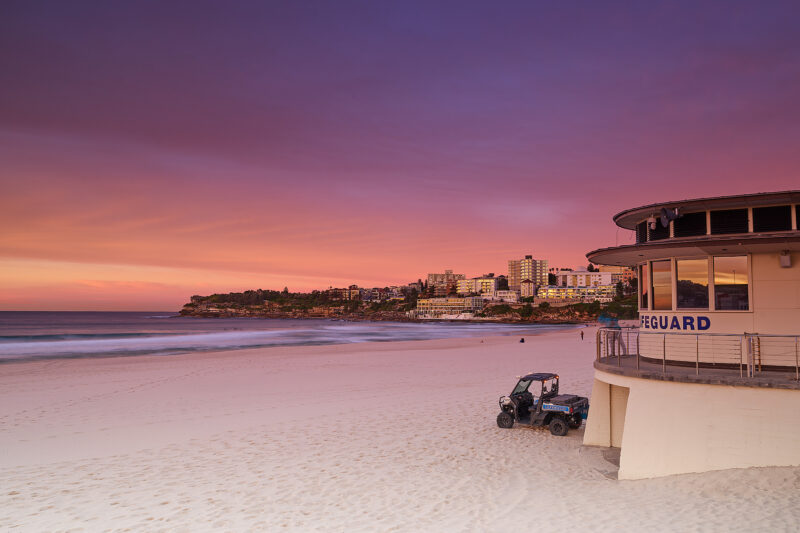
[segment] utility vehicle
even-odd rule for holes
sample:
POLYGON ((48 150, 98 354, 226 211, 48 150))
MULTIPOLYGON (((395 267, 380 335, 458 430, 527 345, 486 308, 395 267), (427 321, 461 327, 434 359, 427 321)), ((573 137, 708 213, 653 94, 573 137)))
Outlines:
POLYGON ((499 402, 501 410, 497 417, 497 425, 501 428, 511 428, 516 423, 527 426, 547 426, 553 435, 565 436, 570 428, 579 428, 583 420, 587 417, 589 405, 588 398, 567 394, 559 395, 559 376, 551 373, 531 373, 520 378, 510 395, 500 397, 499 402))

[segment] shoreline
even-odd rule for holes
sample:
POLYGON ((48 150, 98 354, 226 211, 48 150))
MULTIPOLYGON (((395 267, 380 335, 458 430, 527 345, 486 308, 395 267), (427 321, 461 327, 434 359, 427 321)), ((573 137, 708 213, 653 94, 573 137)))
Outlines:
POLYGON ((24 364, 36 361, 48 361, 156 356, 161 357, 259 349, 285 348, 302 348, 308 346, 318 346, 403 343, 443 339, 472 339, 491 336, 508 337, 539 335, 551 331, 579 329, 581 324, 506 324, 471 322, 462 329, 458 326, 450 327, 451 321, 431 321, 431 328, 394 328, 392 324, 399 326, 405 323, 375 322, 366 321, 370 324, 385 324, 385 327, 356 327, 363 322, 338 319, 309 319, 332 324, 315 326, 309 329, 297 324, 272 329, 244 328, 160 332, 107 334, 103 331, 82 337, 72 338, 66 332, 63 338, 40 340, 22 340, 1 344, 0 367, 12 364, 24 364), (352 323, 354 330, 347 325, 352 323))

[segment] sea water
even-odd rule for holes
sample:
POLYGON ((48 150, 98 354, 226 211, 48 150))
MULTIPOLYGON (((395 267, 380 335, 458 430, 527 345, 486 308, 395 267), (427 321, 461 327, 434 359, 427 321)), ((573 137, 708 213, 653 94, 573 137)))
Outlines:
POLYGON ((381 342, 506 335, 524 336, 573 326, 555 325, 435 322, 431 323, 389 322, 354 322, 326 319, 193 318, 180 317, 168 312, 8 312, 0 312, 0 363, 28 359, 150 355, 165 355, 201 351, 225 350, 275 346, 338 344, 365 342, 381 342))

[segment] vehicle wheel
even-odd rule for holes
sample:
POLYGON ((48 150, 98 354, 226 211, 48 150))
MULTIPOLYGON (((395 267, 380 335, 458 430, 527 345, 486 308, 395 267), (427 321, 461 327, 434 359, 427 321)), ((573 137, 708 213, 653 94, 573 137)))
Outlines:
POLYGON ((561 417, 554 417, 549 424, 549 428, 552 435, 559 436, 565 436, 567 433, 569 428, 567 423, 565 419, 561 417))
POLYGON ((577 415, 573 417, 572 417, 569 422, 569 427, 572 429, 579 429, 582 423, 582 419, 581 415, 577 415))
POLYGON ((510 413, 503 411, 497 416, 497 423, 498 427, 506 429, 512 427, 514 423, 514 419, 510 413))

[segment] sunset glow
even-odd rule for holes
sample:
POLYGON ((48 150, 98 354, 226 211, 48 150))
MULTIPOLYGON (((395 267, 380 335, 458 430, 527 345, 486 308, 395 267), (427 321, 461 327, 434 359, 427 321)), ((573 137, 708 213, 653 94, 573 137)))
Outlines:
POLYGON ((586 251, 633 241, 633 236, 610 222, 614 212, 655 201, 795 188, 800 184, 800 105, 800 42, 791 5, 742 7, 737 4, 581 4, 567 10, 540 3, 420 6, 377 3, 246 3, 221 9, 202 2, 187 10, 155 3, 6 3, 0 21, 0 309, 177 310, 193 294, 261 288, 301 291, 355 283, 366 286, 401 285, 447 268, 470 275, 505 273, 507 260, 531 253, 557 267, 586 265, 586 251))

